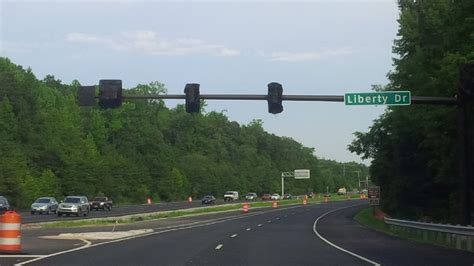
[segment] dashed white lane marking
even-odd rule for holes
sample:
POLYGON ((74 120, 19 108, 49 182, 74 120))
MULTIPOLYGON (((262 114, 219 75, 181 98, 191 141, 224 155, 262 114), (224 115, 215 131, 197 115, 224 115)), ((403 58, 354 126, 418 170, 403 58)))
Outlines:
POLYGON ((380 266, 381 264, 368 259, 352 252, 344 249, 334 244, 325 238, 321 236, 317 230, 317 225, 320 219, 331 213, 344 209, 356 206, 356 205, 352 206, 351 206, 339 208, 331 211, 329 211, 318 217, 315 221, 313 225, 313 230, 316 235, 322 240, 331 246, 337 249, 353 256, 369 263, 370 263, 375 266, 380 266))
POLYGON ((271 223, 271 220, 268 220, 267 223, 271 223))
MULTIPOLYGON (((197 222, 183 225, 160 228, 158 229, 167 229, 150 233, 136 236, 128 237, 110 241, 93 244, 86 240, 81 240, 87 244, 76 248, 38 257, 37 255, 34 259, 14 264, 17 265, 24 265, 47 258, 84 249, 115 243, 129 240, 142 237, 160 234, 177 231, 195 228, 207 226, 226 222, 231 221, 252 217, 258 215, 270 213, 278 211, 292 209, 296 208, 300 208, 302 206, 295 206, 282 209, 265 212, 236 217, 216 220, 212 219, 201 222, 197 222)), ((268 222, 271 223, 270 219, 268 222)))
POLYGON ((289 216, 288 215, 284 215, 285 218, 289 216))
POLYGON ((218 244, 220 245, 217 245, 215 249, 218 250, 222 248, 223 246, 223 244, 218 244))
POLYGON ((230 237, 232 238, 235 238, 238 234, 234 234, 230 237))
POLYGON ((263 225, 261 224, 256 225, 259 227, 260 227, 263 225))
POLYGON ((251 229, 252 228, 247 228, 246 231, 250 231, 251 229))
POLYGON ((280 220, 280 217, 277 217, 276 220, 280 220))

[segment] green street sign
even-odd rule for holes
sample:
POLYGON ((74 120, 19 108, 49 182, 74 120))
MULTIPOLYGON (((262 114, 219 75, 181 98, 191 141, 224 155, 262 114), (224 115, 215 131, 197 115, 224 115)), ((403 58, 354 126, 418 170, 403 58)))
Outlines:
POLYGON ((382 92, 360 93, 346 93, 344 96, 345 105, 411 105, 411 91, 390 91, 388 92, 382 92))

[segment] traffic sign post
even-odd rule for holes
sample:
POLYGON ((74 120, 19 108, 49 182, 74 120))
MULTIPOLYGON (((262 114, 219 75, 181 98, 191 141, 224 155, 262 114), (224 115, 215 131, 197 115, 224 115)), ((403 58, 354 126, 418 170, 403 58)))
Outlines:
POLYGON ((371 206, 373 206, 373 214, 375 217, 375 212, 376 208, 379 204, 380 198, 380 187, 378 186, 372 186, 368 188, 368 192, 369 204, 371 206))
POLYGON ((354 93, 345 93, 344 98, 345 105, 411 105, 411 91, 386 91, 388 92, 354 93))

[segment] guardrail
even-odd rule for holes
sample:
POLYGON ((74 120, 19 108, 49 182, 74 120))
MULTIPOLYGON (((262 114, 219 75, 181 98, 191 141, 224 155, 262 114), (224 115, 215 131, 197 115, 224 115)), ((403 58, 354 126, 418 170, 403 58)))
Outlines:
POLYGON ((457 249, 474 252, 474 227, 470 226, 465 226, 445 224, 440 224, 419 222, 395 219, 384 217, 384 222, 390 226, 390 230, 410 238, 416 238, 424 241, 425 242, 433 243, 457 249))
POLYGON ((470 226, 451 225, 447 224, 441 224, 429 223, 409 221, 405 220, 393 219, 385 217, 384 220, 386 224, 389 224, 399 226, 415 228, 425 230, 454 234, 470 236, 474 236, 474 227, 470 226))

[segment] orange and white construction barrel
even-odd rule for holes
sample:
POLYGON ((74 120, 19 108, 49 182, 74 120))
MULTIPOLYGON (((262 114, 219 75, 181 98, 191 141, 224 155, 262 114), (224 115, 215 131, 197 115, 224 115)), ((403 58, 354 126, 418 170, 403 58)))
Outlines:
POLYGON ((11 252, 21 252, 21 215, 14 211, 8 211, 1 215, 0 216, 0 253, 11 252))
POLYGON ((248 212, 250 207, 248 203, 244 203, 243 206, 243 212, 246 213, 248 212))

